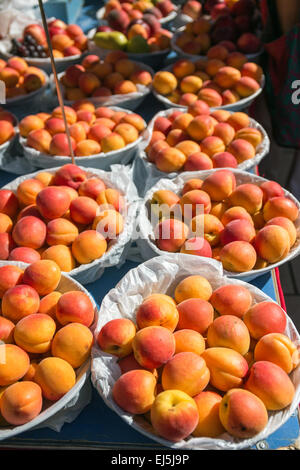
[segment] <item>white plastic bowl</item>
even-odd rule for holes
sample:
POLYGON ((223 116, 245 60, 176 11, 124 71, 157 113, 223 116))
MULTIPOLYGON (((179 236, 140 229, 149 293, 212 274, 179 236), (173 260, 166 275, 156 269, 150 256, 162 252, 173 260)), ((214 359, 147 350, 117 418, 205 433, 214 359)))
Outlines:
MULTIPOLYGON (((201 275, 208 279, 214 289, 226 284, 236 284, 244 286, 250 291, 255 303, 273 300, 256 287, 237 280, 224 277, 220 264, 202 257, 180 254, 168 254, 163 256, 156 257, 129 271, 114 288, 104 298, 102 302, 95 332, 96 337, 102 326, 112 319, 125 317, 135 321, 135 313, 138 307, 147 296, 158 292, 173 295, 176 285, 184 278, 190 275, 201 275)), ((120 369, 117 363, 117 358, 101 351, 96 344, 92 351, 92 382, 108 407, 118 414, 125 422, 137 431, 162 445, 176 449, 205 449, 236 450, 250 447, 260 440, 265 439, 285 423, 297 408, 300 397, 300 364, 290 375, 296 390, 293 402, 283 410, 275 412, 269 412, 269 422, 262 432, 250 439, 240 439, 232 437, 226 432, 217 438, 198 438, 190 437, 177 443, 169 441, 157 435, 150 424, 141 416, 127 413, 116 404, 112 397, 112 389, 120 374, 120 369)), ((295 326, 287 315, 287 327, 285 333, 291 340, 299 342, 300 337, 295 326)))
MULTIPOLYGON (((249 108, 254 101, 261 93, 264 87, 265 83, 265 77, 264 74, 260 82, 260 88, 256 92, 249 96, 241 99, 235 103, 220 106, 211 108, 211 110, 218 110, 216 109, 226 110, 234 112, 245 110, 247 108, 249 108)), ((154 95, 158 100, 162 102, 165 108, 182 108, 183 106, 178 104, 172 103, 167 97, 160 94, 155 90, 152 85, 152 91, 154 95)), ((172 64, 162 70, 171 72, 173 64, 172 64)), ((188 59, 194 62, 199 60, 193 56, 193 59, 188 59)), ((188 107, 183 107, 186 109, 188 107)))
MULTIPOLYGON (((167 173, 160 171, 155 165, 155 164, 148 161, 147 156, 144 150, 147 146, 151 139, 154 123, 158 116, 168 117, 174 110, 180 109, 185 112, 186 108, 179 107, 177 108, 170 108, 156 114, 148 124, 145 132, 144 133, 144 138, 140 146, 140 150, 134 162, 134 180, 137 187, 141 194, 145 194, 145 192, 156 183, 159 179, 164 178, 172 179, 179 175, 184 174, 184 171, 167 173)), ((261 162, 264 157, 268 154, 270 147, 270 140, 265 130, 258 122, 251 118, 250 119, 250 126, 256 128, 262 133, 263 139, 261 143, 257 148, 255 157, 251 159, 246 160, 238 165, 238 170, 250 171, 261 162)))
MULTIPOLYGON (((222 169, 216 169, 207 171, 193 172, 185 172, 173 179, 161 179, 152 187, 146 193, 140 208, 138 222, 140 236, 137 242, 142 258, 146 260, 155 256, 167 253, 158 248, 155 243, 154 229, 148 217, 148 207, 153 195, 158 190, 163 189, 167 189, 179 194, 187 180, 194 178, 199 178, 203 180, 211 174, 221 170, 222 169)), ((300 203, 292 194, 285 190, 284 195, 293 201, 297 206, 299 210, 298 218, 294 223, 296 227, 297 234, 297 238, 295 243, 286 257, 280 261, 270 264, 266 267, 241 273, 231 272, 224 270, 224 274, 232 278, 248 281, 269 272, 273 269, 282 265, 292 260, 300 254, 300 203)), ((237 185, 248 183, 253 183, 259 185, 268 180, 259 176, 239 170, 229 168, 235 174, 237 185)))
MULTIPOLYGON (((117 94, 109 96, 99 97, 88 97, 88 100, 92 102, 96 106, 121 106, 129 110, 134 110, 139 107, 142 102, 151 91, 150 85, 146 86, 138 84, 137 87, 137 92, 125 94, 117 94)), ((134 61, 140 68, 149 72, 153 78, 155 72, 154 72, 152 68, 147 65, 140 62, 134 61)), ((50 78, 50 83, 53 97, 56 96, 56 92, 54 80, 53 75, 50 78)), ((65 106, 66 105, 72 106, 75 101, 71 101, 64 99, 65 106)), ((60 82, 61 89, 64 96, 66 89, 62 83, 60 82)), ((58 76, 59 79, 65 74, 61 72, 58 76)))
MULTIPOLYGON (((127 55, 130 60, 141 62, 151 67, 156 68, 160 66, 164 61, 172 49, 166 49, 160 51, 145 53, 132 53, 124 51, 127 55)), ((106 49, 98 47, 94 42, 93 38, 96 32, 96 28, 94 28, 87 34, 89 41, 88 49, 89 47, 89 53, 97 55, 102 58, 105 58, 107 54, 111 52, 111 49, 106 49)))
MULTIPOLYGON (((91 263, 80 265, 66 274, 70 276, 78 282, 85 284, 93 282, 101 277, 107 267, 116 266, 121 266, 124 262, 126 257, 127 251, 131 244, 132 233, 136 219, 136 214, 138 205, 137 200, 138 198, 136 188, 132 181, 129 168, 120 165, 113 165, 109 172, 92 168, 80 167, 88 173, 88 176, 97 176, 103 180, 107 187, 111 187, 119 190, 124 195, 126 202, 126 208, 122 214, 124 218, 124 229, 112 244, 109 249, 101 258, 97 259, 91 263)), ((9 189, 16 192, 18 185, 23 181, 35 177, 39 171, 22 176, 15 179, 1 189, 9 189)), ((60 167, 48 169, 46 170, 53 175, 60 167)), ((6 264, 15 263, 12 261, 5 261, 6 264)))
MULTIPOLYGON (((55 402, 50 402, 44 399, 44 404, 43 409, 39 415, 31 421, 23 425, 0 428, 0 440, 7 439, 27 431, 31 430, 37 426, 41 426, 46 421, 60 411, 68 407, 69 402, 75 402, 79 395, 82 388, 89 377, 91 362, 89 358, 81 367, 76 370, 76 383, 73 388, 62 397, 62 398, 55 402)), ((84 292, 89 298, 94 306, 95 314, 95 319, 91 329, 93 331, 98 320, 98 309, 95 301, 88 291, 76 281, 64 273, 62 273, 61 280, 59 285, 56 290, 64 293, 73 290, 84 292)), ((4 266, 8 264, 12 264, 21 268, 25 269, 28 264, 19 262, 13 262, 1 261, 0 266, 4 266)))
MULTIPOLYGON (((127 165, 135 156, 143 137, 141 134, 136 141, 127 145, 122 149, 105 153, 101 152, 101 153, 85 157, 75 157, 76 164, 86 167, 105 170, 109 170, 111 165, 118 164, 127 165)), ((19 138, 21 146, 22 146, 25 158, 33 165, 38 168, 51 168, 64 165, 72 162, 71 157, 65 156, 53 156, 40 152, 37 150, 26 146, 26 139, 20 136, 19 138)), ((127 113, 131 113, 131 111, 126 109, 113 106, 110 108, 116 111, 126 111, 127 113)))

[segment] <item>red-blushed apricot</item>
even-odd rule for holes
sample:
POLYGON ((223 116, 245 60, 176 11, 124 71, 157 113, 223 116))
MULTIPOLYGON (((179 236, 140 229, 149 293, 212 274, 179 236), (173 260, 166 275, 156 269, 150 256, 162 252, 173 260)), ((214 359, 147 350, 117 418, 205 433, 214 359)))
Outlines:
POLYGON ((296 228, 294 224, 291 220, 286 217, 274 217, 267 222, 266 226, 272 225, 276 225, 280 226, 286 230, 288 232, 290 240, 290 247, 292 247, 293 246, 295 242, 297 237, 297 233, 296 228))
POLYGON ((46 226, 44 222, 38 218, 33 216, 27 216, 21 218, 16 224, 13 229, 12 235, 13 239, 17 245, 31 248, 36 249, 42 247, 45 242, 46 238, 46 226))
POLYGON ((50 131, 49 133, 46 129, 35 129, 28 134, 26 144, 29 147, 33 148, 42 153, 50 154, 50 144, 52 139, 51 135, 50 131))
POLYGON ((265 302, 260 302, 251 307, 245 314, 243 317, 243 320, 248 328, 252 338, 259 339, 263 336, 270 333, 284 333, 286 326, 286 317, 284 312, 279 305, 274 302, 264 301, 265 302))
POLYGON ((16 215, 19 208, 19 203, 17 198, 15 194, 10 190, 5 189, 1 189, 0 192, 0 212, 5 214, 12 218, 16 215))
POLYGON ((224 213, 221 218, 221 221, 225 227, 228 223, 229 223, 234 220, 245 220, 253 224, 253 221, 250 215, 244 207, 238 206, 234 206, 229 208, 224 212, 224 213))
POLYGON ((175 300, 178 304, 185 300, 193 298, 201 299, 206 301, 210 298, 212 293, 212 289, 211 285, 207 279, 202 276, 198 275, 193 275, 187 277, 181 281, 179 283, 176 287, 174 295, 175 295, 175 300))
POLYGON ((75 151, 75 155, 79 157, 81 157, 99 154, 101 151, 101 147, 99 143, 94 140, 88 139, 84 140, 83 140, 77 144, 75 151))
POLYGON ((9 255, 8 260, 13 261, 19 261, 27 263, 31 263, 37 261, 41 259, 40 253, 34 249, 33 248, 25 247, 17 247, 12 250, 9 255))
POLYGON ((91 177, 82 182, 78 190, 79 195, 89 197, 95 200, 100 193, 100 192, 106 189, 105 183, 99 178, 97 177, 91 177))
POLYGON ((235 437, 244 439, 247 438, 251 438, 263 430, 268 422, 268 416, 266 408, 262 400, 257 396, 249 391, 238 388, 233 388, 225 394, 219 406, 219 416, 222 424, 228 433, 235 437))
POLYGON ((5 292, 9 289, 13 287, 17 284, 21 283, 22 278, 23 274, 23 270, 20 268, 16 266, 11 265, 7 265, 5 266, 1 266, 0 269, 0 298, 2 299, 3 296, 5 292))
POLYGON ((44 186, 48 186, 52 184, 53 176, 53 174, 49 172, 46 171, 38 173, 35 177, 35 179, 39 180, 44 186))
POLYGON ((78 189, 81 184, 87 177, 86 171, 76 165, 68 164, 63 166, 56 171, 53 180, 53 186, 68 186, 76 190, 78 189))
POLYGON ((270 198, 275 197, 284 196, 284 191, 282 187, 277 182, 273 181, 264 181, 260 186, 260 188, 263 192, 263 203, 265 204, 270 198))
POLYGON ((187 128, 187 132, 193 140, 200 141, 209 136, 213 134, 214 128, 213 122, 209 115, 201 115, 193 118, 190 122, 187 128))
POLYGON ((72 244, 72 253, 76 260, 81 264, 86 264, 90 263, 99 258, 106 252, 107 248, 107 243, 104 237, 99 233, 95 230, 85 230, 79 234, 72 244))
POLYGON ((65 189, 55 186, 48 186, 40 191, 36 199, 36 204, 42 216, 48 219, 54 219, 62 216, 69 209, 70 203, 70 197, 68 193, 65 189))
POLYGON ((42 397, 41 388, 33 382, 29 381, 22 381, 11 385, 6 389, 1 398, 1 414, 8 423, 12 425, 22 425, 32 420, 41 412, 42 406, 42 397))
MULTIPOLYGON (((144 369, 136 360, 133 353, 132 353, 118 360, 118 364, 121 370, 121 374, 123 374, 132 370, 139 370, 144 369)), ((151 371, 156 377, 157 375, 156 368, 151 371)))
POLYGON ((250 221, 238 219, 232 221, 227 224, 221 234, 220 239, 222 245, 225 245, 234 241, 238 241, 238 240, 247 242, 252 243, 256 235, 256 232, 253 224, 250 221))
POLYGON ((212 438, 217 437, 225 431, 224 427, 221 423, 219 416, 219 410, 222 399, 222 396, 214 392, 210 391, 203 391, 194 397, 193 397, 198 409, 199 416, 197 425, 192 435, 196 437, 210 437, 212 438))
POLYGON ((234 241, 225 245, 220 252, 220 259, 222 263, 224 268, 228 271, 237 272, 245 272, 253 269, 255 265, 257 258, 256 251, 250 243, 243 241, 234 241))
POLYGON ((0 233, 0 260, 7 260, 9 256, 9 254, 16 246, 14 241, 10 233, 4 232, 5 233, 0 233))
POLYGON ((37 291, 39 295, 46 295, 50 293, 55 290, 59 283, 61 278, 61 272, 59 267, 54 261, 48 260, 40 260, 33 263, 26 268, 24 272, 22 282, 32 287, 37 291))
POLYGON ((226 202, 222 201, 216 201, 212 203, 212 207, 210 213, 212 215, 213 215, 219 219, 221 219, 221 218, 228 208, 228 204, 226 202))
POLYGON ((118 212, 114 210, 105 210, 101 212, 95 218, 93 222, 92 229, 97 231, 99 233, 106 239, 110 240, 114 239, 123 231, 124 227, 124 223, 122 215, 118 212))
POLYGON ((117 405, 124 410, 130 413, 137 414, 143 414, 150 410, 155 399, 156 381, 155 377, 151 372, 144 370, 132 370, 122 375, 114 384, 112 392, 113 398, 117 405))
POLYGON ((119 190, 112 188, 106 188, 105 190, 101 191, 97 197, 96 202, 101 206, 105 206, 101 208, 104 209, 114 209, 119 212, 122 212, 125 206, 125 201, 124 197, 119 190))
POLYGON ((245 127, 249 127, 250 125, 250 120, 249 116, 245 113, 241 112, 236 112, 231 114, 228 118, 226 122, 229 124, 237 131, 245 127))
POLYGON ((213 292, 211 297, 210 302, 213 307, 219 315, 233 315, 242 318, 245 313, 249 310, 252 304, 252 298, 251 294, 248 289, 242 286, 230 284, 219 287, 213 292))
POLYGON ((171 331, 166 328, 159 326, 149 326, 138 331, 133 339, 132 346, 135 358, 140 365, 147 369, 152 369, 160 367, 169 361, 174 354, 175 350, 175 340, 171 331))
POLYGON ((261 399, 268 410, 280 410, 285 408, 292 403, 295 392, 295 388, 293 383, 287 373, 280 366, 268 361, 259 361, 254 363, 250 369, 246 380, 244 384, 245 389, 253 393, 261 399))
POLYGON ((230 202, 232 206, 241 206, 245 208, 249 214, 254 214, 262 208, 263 193, 262 191, 257 185, 250 183, 245 183, 238 186, 232 193, 229 198, 230 202))
POLYGON ((155 159, 155 163, 158 169, 163 172, 170 173, 168 172, 178 171, 182 168, 185 163, 187 159, 186 155, 180 150, 176 148, 172 148, 168 146, 163 148, 156 154, 155 159))
MULTIPOLYGON (((57 156, 70 156, 71 154, 70 150, 69 141, 66 133, 56 133, 52 138, 49 149, 50 155, 57 156)), ((70 141, 73 152, 75 151, 76 143, 76 141, 71 137, 70 136, 70 141)))
POLYGON ((210 114, 210 110, 208 104, 205 102, 201 100, 197 99, 197 101, 194 101, 188 108, 188 113, 194 116, 205 114, 209 115, 210 114))
POLYGON ((14 330, 15 326, 13 322, 6 318, 2 316, 0 316, 0 340, 4 343, 9 343, 9 344, 14 342, 14 330))
POLYGON ((164 438, 174 442, 180 441, 190 435, 196 427, 198 420, 198 410, 195 401, 187 394, 179 390, 167 390, 158 394, 151 408, 151 423, 156 433, 164 438))
POLYGON ((242 76, 236 83, 234 86, 235 91, 243 98, 250 96, 260 89, 260 84, 254 79, 250 77, 246 76, 242 76))
POLYGON ((202 355, 210 372, 210 381, 211 385, 219 390, 226 392, 232 388, 241 386, 248 371, 248 366, 247 362, 242 355, 232 349, 224 347, 212 347, 205 350, 202 355))
POLYGON ((65 360, 75 369, 79 367, 89 358, 93 341, 93 335, 89 328, 79 323, 70 323, 59 330, 54 337, 51 346, 51 351, 53 356, 58 357, 65 360))
POLYGON ((254 352, 254 356, 255 362, 260 361, 268 361, 276 364, 284 370, 288 374, 298 365, 299 361, 299 355, 296 344, 291 341, 289 337, 283 334, 279 333, 270 333, 260 338, 255 347, 254 352))
POLYGON ((5 386, 10 385, 15 382, 21 379, 26 373, 29 368, 30 362, 28 354, 24 350, 17 346, 13 344, 6 344, 1 346, 2 349, 1 354, 5 354, 5 360, 0 362, 0 386, 5 386))
POLYGON ((74 370, 70 364, 61 358, 55 357, 49 357, 44 359, 38 364, 34 377, 34 381, 41 387, 43 396, 50 401, 56 401, 68 392, 76 384, 76 375, 74 370))
POLYGON ((28 315, 37 313, 39 306, 40 300, 37 292, 31 287, 27 285, 23 284, 19 284, 13 287, 12 287, 5 292, 2 299, 2 312, 3 316, 14 322, 18 322, 22 318, 28 315))
POLYGON ((192 397, 201 392, 207 385, 210 378, 210 374, 205 362, 199 355, 192 352, 181 352, 172 357, 163 368, 162 377, 162 385, 164 390, 180 390, 186 393, 192 397))
POLYGON ((179 314, 179 319, 177 327, 177 330, 188 329, 194 330, 201 334, 206 334, 208 328, 213 321, 214 317, 214 311, 212 305, 207 301, 200 298, 189 298, 181 302, 177 306, 179 314))
POLYGON ((97 340, 99 347, 105 352, 122 358, 128 355, 132 352, 132 342, 134 337, 136 333, 136 328, 134 324, 131 320, 124 318, 118 318, 120 319, 115 319, 108 322, 102 327, 98 335, 97 340))
POLYGON ((227 149, 227 151, 233 155, 237 160, 238 163, 242 163, 244 161, 255 157, 255 149, 251 143, 244 139, 240 138, 235 138, 229 145, 227 149))
POLYGON ((70 205, 70 212, 72 220, 76 223, 82 224, 86 225, 92 223, 97 214, 98 206, 97 202, 89 197, 84 196, 80 196, 73 200, 70 205))
POLYGON ((263 214, 265 221, 269 221, 271 219, 275 217, 285 217, 289 218, 293 222, 297 219, 299 212, 298 208, 292 200, 287 197, 277 196, 278 197, 273 197, 267 200, 267 201, 263 208, 263 214))
POLYGON ((200 190, 192 190, 186 193, 181 197, 180 202, 181 209, 184 216, 186 220, 194 217, 199 214, 203 210, 205 214, 209 213, 211 208, 211 202, 210 197, 206 191, 200 190))
POLYGON ((189 75, 193 74, 196 69, 195 64, 192 62, 186 59, 178 59, 172 66, 172 70, 175 76, 179 79, 180 79, 188 75, 189 75))
POLYGON ((19 128, 20 134, 23 137, 27 137, 30 132, 37 129, 43 129, 44 127, 44 121, 37 116, 33 115, 28 115, 21 120, 19 124, 19 128))
POLYGON ((203 236, 209 244, 213 247, 219 244, 220 236, 224 228, 223 225, 217 217, 211 214, 200 214, 192 219, 190 223, 190 232, 196 236, 203 236))
POLYGON ((184 171, 195 171, 208 170, 213 168, 213 163, 211 159, 206 153, 200 152, 196 152, 196 153, 189 155, 184 165, 183 170, 184 171))
POLYGON ((165 219, 156 226, 155 231, 155 235, 156 243, 159 249, 165 251, 175 252, 179 250, 185 241, 187 237, 188 233, 188 228, 185 224, 178 220, 174 219, 165 219))
POLYGON ((275 263, 286 257, 289 252, 290 248, 290 240, 289 233, 282 227, 278 225, 268 225, 259 230, 255 238, 254 242, 254 246, 257 252, 258 256, 270 263, 275 263))
POLYGON ((56 317, 61 325, 65 325, 72 322, 80 323, 88 327, 91 325, 94 319, 94 308, 92 303, 88 296, 84 293, 80 291, 70 291, 63 294, 58 300, 56 307, 56 317))
POLYGON ((242 320, 233 315, 222 315, 214 320, 212 324, 209 327, 207 333, 207 341, 208 347, 226 347, 234 350, 238 352, 243 356, 248 352, 250 345, 250 335, 248 329, 242 320))
POLYGON ((177 325, 178 321, 178 311, 175 304, 174 300, 170 297, 166 295, 162 294, 152 294, 145 299, 142 303, 138 309, 136 313, 136 318, 137 324, 140 329, 145 327, 152 326, 161 326, 170 329, 170 331, 174 331, 177 325))
POLYGON ((185 183, 182 190, 182 195, 183 195, 188 192, 195 189, 201 189, 201 188, 203 184, 203 180, 202 180, 199 178, 194 178, 185 182, 185 183))
POLYGON ((182 352, 192 352, 196 354, 201 355, 205 348, 205 341, 202 335, 196 331, 191 329, 182 329, 174 332, 175 344, 176 344, 175 349, 175 354, 182 352))
POLYGON ((40 314, 41 313, 46 314, 54 319, 56 319, 56 306, 58 301, 62 294, 62 293, 55 291, 54 291, 40 299, 40 305, 38 310, 40 314))
POLYGON ((34 313, 25 317, 18 321, 14 330, 14 339, 17 345, 29 353, 44 353, 50 350, 51 342, 55 333, 56 327, 55 321, 48 315, 40 313, 34 313))
POLYGON ((212 257, 212 251, 211 247, 209 243, 205 238, 201 237, 193 237, 195 238, 190 238, 185 241, 180 250, 181 253, 191 254, 194 255, 208 257, 212 257))

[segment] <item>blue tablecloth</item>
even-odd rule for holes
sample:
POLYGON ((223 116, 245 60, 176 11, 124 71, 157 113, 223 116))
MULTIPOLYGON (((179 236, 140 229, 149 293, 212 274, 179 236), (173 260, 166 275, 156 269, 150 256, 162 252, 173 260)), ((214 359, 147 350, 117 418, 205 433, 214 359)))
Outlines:
MULTIPOLYGON (((161 448, 158 444, 140 434, 131 428, 106 406, 95 390, 93 390, 92 400, 73 423, 64 425, 59 433, 46 428, 30 431, 9 440, 0 442, 0 447, 43 447, 119 449, 161 448)), ((114 268, 106 269, 105 276, 93 283, 86 285, 98 304, 100 304, 104 296, 125 274, 129 270, 133 268, 138 264, 128 261, 120 269, 114 268)), ((291 444, 299 435, 299 425, 297 417, 293 415, 287 423, 265 441, 258 443, 257 449, 273 449, 291 444)), ((99 1, 87 0, 77 23, 86 31, 96 26, 95 11, 102 5, 99 1)), ((136 111, 147 121, 156 113, 161 110, 161 104, 151 94, 136 111)), ((258 287, 275 300, 280 301, 276 297, 276 292, 271 274, 267 274, 256 279, 252 283, 258 287)), ((0 187, 7 183, 17 176, 0 170, 0 187)), ((31 111, 21 109, 20 116, 27 114, 31 111)), ((43 110, 43 103, 40 102, 41 110, 43 110)))

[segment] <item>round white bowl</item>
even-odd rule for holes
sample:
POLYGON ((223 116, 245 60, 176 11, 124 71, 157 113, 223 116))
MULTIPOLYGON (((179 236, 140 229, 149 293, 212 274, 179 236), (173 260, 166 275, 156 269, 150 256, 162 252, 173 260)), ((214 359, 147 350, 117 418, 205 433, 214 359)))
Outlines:
MULTIPOLYGON (((135 222, 138 203, 138 198, 136 188, 132 181, 129 168, 119 165, 113 165, 110 172, 92 168, 80 167, 88 173, 88 176, 97 176, 103 180, 107 187, 118 189, 124 195, 126 202, 126 207, 122 213, 124 220, 124 229, 116 239, 111 244, 108 250, 101 258, 97 259, 90 263, 80 265, 66 274, 82 284, 93 282, 98 279, 104 274, 105 268, 113 266, 120 266, 125 262, 127 251, 131 244, 131 240, 135 222)), ((15 179, 1 189, 9 189, 16 192, 18 185, 25 180, 36 177, 39 171, 22 176, 15 179)), ((46 170, 53 175, 60 167, 48 169, 46 170)), ((15 263, 12 261, 5 261, 6 264, 15 263)))
MULTIPOLYGON (((42 425, 42 424, 57 413, 65 408, 68 408, 68 404, 77 400, 81 390, 87 380, 89 379, 91 361, 89 358, 81 367, 76 370, 76 383, 73 388, 57 401, 52 403, 44 399, 44 404, 43 409, 39 415, 31 421, 25 424, 18 426, 9 426, 0 428, 0 440, 7 439, 42 425)), ((91 330, 93 331, 98 321, 98 309, 95 301, 88 291, 76 281, 64 273, 62 273, 61 280, 59 285, 56 290, 64 293, 73 290, 84 292, 89 298, 94 306, 95 318, 91 330)), ((24 270, 28 264, 19 262, 13 262, 1 261, 0 266, 4 266, 8 264, 12 264, 18 266, 24 270)))
MULTIPOLYGON (((135 156, 143 139, 143 135, 140 135, 136 141, 127 145, 122 149, 105 153, 104 152, 86 157, 75 157, 76 164, 86 167, 105 170, 109 170, 110 166, 116 164, 127 165, 135 156)), ((51 168, 64 165, 72 162, 71 157, 65 156, 53 156, 41 152, 26 145, 26 138, 19 136, 19 140, 23 150, 25 158, 33 165, 38 168, 51 168)), ((132 112, 115 106, 111 106, 111 109, 118 111, 125 111, 130 113, 132 112)))
MULTIPOLYGON (((142 102, 151 91, 150 85, 148 86, 137 84, 137 92, 130 93, 126 94, 117 94, 109 96, 99 97, 88 97, 87 99, 92 102, 96 106, 120 106, 129 110, 134 110, 139 107, 142 102)), ((153 79, 154 73, 155 73, 151 67, 147 65, 140 62, 134 61, 140 68, 145 70, 149 72, 153 79)), ((53 97, 57 96, 56 95, 56 90, 53 75, 50 78, 50 83, 53 97)), ((64 99, 64 104, 70 106, 76 101, 71 101, 64 99)), ((64 97, 64 94, 66 89, 60 81, 60 86, 64 97)), ((65 74, 61 72, 58 76, 59 79, 65 74)))
MULTIPOLYGON (((203 179, 212 174, 222 169, 215 169, 206 171, 194 172, 185 172, 173 179, 161 179, 153 186, 146 193, 140 208, 138 220, 139 234, 139 238, 137 242, 141 255, 144 260, 167 253, 158 248, 155 243, 154 229, 148 217, 149 204, 154 193, 161 189, 167 189, 179 194, 183 188, 186 181, 193 178, 198 178, 203 179)), ((298 218, 294 223, 296 227, 297 234, 297 238, 295 243, 286 257, 280 261, 270 264, 264 268, 252 270, 246 272, 238 273, 224 270, 224 274, 232 278, 248 281, 269 272, 273 269, 282 265, 292 260, 300 254, 300 203, 292 194, 284 189, 285 196, 292 200, 297 206, 299 210, 298 218)), ((229 168, 234 173, 238 185, 246 183, 253 183, 259 185, 268 180, 259 176, 239 170, 229 168)))
MULTIPOLYGON (((190 275, 201 275, 208 279, 214 289, 226 284, 236 284, 244 286, 250 291, 255 303, 273 300, 256 287, 234 279, 230 279, 223 275, 222 269, 220 264, 202 257, 180 254, 167 254, 150 260, 129 271, 113 289, 109 291, 102 301, 95 333, 96 338, 102 326, 112 319, 125 317, 135 321, 135 313, 138 307, 147 296, 158 292, 170 295, 174 294, 175 286, 184 278, 190 275)), ((175 450, 184 449, 205 449, 236 450, 251 447, 257 442, 267 437, 285 423, 297 408, 300 397, 300 365, 293 371, 290 377, 295 386, 296 391, 292 404, 283 410, 275 412, 269 412, 269 420, 267 425, 259 434, 249 439, 242 439, 234 438, 226 432, 216 438, 198 438, 190 437, 177 443, 172 442, 157 435, 150 424, 142 416, 129 414, 120 408, 113 400, 112 391, 114 384, 121 374, 117 361, 117 357, 105 353, 95 344, 92 351, 92 382, 108 407, 118 414, 125 422, 137 431, 164 446, 170 447, 175 450)), ((287 327, 285 333, 291 340, 299 342, 300 337, 295 326, 287 315, 287 327)))

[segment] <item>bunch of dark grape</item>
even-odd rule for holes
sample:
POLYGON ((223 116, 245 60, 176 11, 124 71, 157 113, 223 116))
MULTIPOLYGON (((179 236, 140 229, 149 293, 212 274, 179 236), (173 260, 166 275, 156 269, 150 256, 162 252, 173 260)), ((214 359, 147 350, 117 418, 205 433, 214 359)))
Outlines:
POLYGON ((26 57, 37 58, 44 58, 48 57, 47 51, 44 46, 41 45, 36 42, 35 38, 30 35, 26 35, 23 40, 19 40, 15 39, 12 40, 12 47, 10 53, 14 55, 20 56, 26 58, 26 57))

